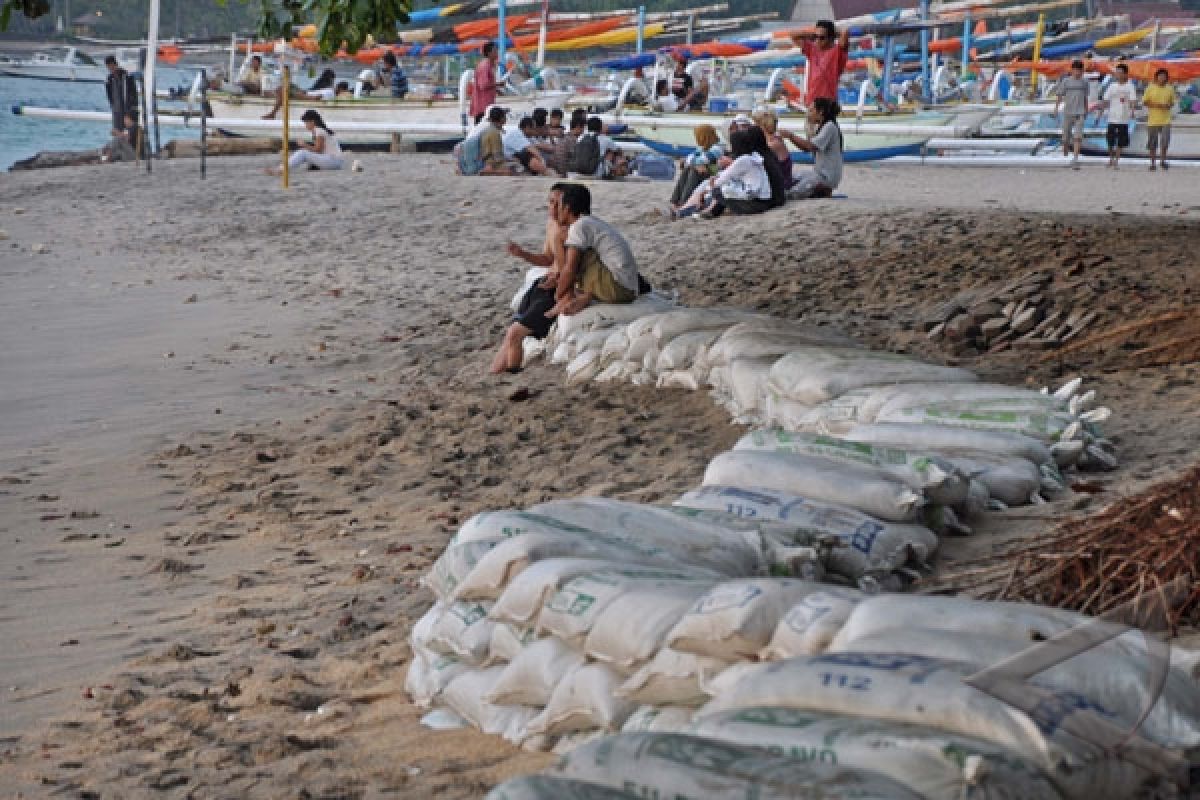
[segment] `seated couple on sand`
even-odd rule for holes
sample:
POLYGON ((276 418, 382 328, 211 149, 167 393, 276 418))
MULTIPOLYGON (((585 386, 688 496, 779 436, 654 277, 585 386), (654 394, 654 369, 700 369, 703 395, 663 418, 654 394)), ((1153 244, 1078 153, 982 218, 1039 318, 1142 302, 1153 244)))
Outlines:
POLYGON ((591 214, 591 193, 584 185, 557 182, 550 190, 545 242, 541 253, 530 252, 512 242, 508 246, 508 252, 532 265, 548 268, 549 272, 525 292, 513 322, 506 331, 501 347, 492 362, 490 371, 494 374, 519 372, 523 361, 523 340, 528 337, 545 339, 558 316, 577 314, 592 303, 625 304, 650 291, 652 287, 641 277, 630 245, 614 227, 591 214))

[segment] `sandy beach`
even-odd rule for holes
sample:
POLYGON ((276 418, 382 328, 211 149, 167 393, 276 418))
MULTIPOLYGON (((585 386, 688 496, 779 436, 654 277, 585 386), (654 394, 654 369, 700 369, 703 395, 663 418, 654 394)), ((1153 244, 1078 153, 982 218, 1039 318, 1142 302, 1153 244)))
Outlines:
MULTIPOLYGON (((494 379, 484 374, 525 266, 503 253, 509 238, 534 247, 542 230, 548 179, 456 178, 448 157, 367 155, 364 172, 300 173, 288 191, 260 173, 268 158, 215 158, 202 182, 196 160, 156 163, 152 175, 121 164, 0 176, 0 517, 0 795, 20 797, 478 797, 505 777, 536 770, 551 760, 470 731, 430 732, 403 692, 410 626, 433 601, 418 580, 462 521, 474 513, 588 493, 654 503, 696 486, 707 462, 744 433, 703 393, 609 384, 565 387, 561 368, 539 362, 519 375, 494 379)), ((1200 287, 1200 204, 1194 171, 973 169, 849 166, 841 199, 796 203, 762 217, 673 223, 656 214, 671 191, 664 183, 594 183, 594 212, 626 231, 647 277, 689 305, 736 306, 836 325, 874 346, 968 367, 993 380, 1043 387, 1083 374, 1115 416, 1105 426, 1119 446, 1120 470, 1087 476, 1088 492, 1068 492, 1048 505, 990 514, 973 537, 947 540, 931 583, 970 592, 956 567, 1018 537, 1031 537, 1195 464, 1200 324, 1192 318, 1084 343, 1068 352, 1017 349, 985 354, 930 340, 921 325, 933 310, 966 288, 1004 284, 1031 270, 1052 270, 1057 301, 1095 311, 1094 332, 1194 306, 1200 287)))

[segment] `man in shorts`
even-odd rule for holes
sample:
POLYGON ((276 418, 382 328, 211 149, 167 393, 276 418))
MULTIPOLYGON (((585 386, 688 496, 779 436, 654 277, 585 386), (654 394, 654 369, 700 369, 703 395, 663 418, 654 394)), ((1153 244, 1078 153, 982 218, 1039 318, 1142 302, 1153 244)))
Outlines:
POLYGON ((1166 159, 1170 140, 1172 113, 1178 99, 1175 90, 1169 83, 1169 74, 1167 69, 1161 68, 1155 71, 1153 83, 1143 92, 1142 104, 1148 109, 1147 130, 1147 143, 1150 159, 1149 171, 1156 171, 1156 161, 1160 156, 1163 170, 1170 168, 1166 159))
POLYGON ((640 284, 637 263, 629 244, 611 224, 591 215, 591 193, 584 185, 569 183, 562 186, 562 197, 558 215, 559 222, 568 227, 565 243, 565 264, 556 281, 556 304, 546 315, 550 318, 578 313, 592 303, 621 304, 631 303, 638 297, 640 284))
POLYGON ((1078 169, 1084 125, 1088 109, 1089 82, 1084 75, 1084 64, 1082 60, 1073 60, 1069 73, 1061 77, 1055 88, 1055 115, 1062 104, 1062 144, 1064 156, 1068 156, 1073 145, 1072 167, 1078 169))
POLYGON ((1120 63, 1115 68, 1113 81, 1105 91, 1101 102, 1093 106, 1093 110, 1107 107, 1107 124, 1106 138, 1109 151, 1109 168, 1118 169, 1122 150, 1129 146, 1129 126, 1137 100, 1137 91, 1129 79, 1127 65, 1120 63))

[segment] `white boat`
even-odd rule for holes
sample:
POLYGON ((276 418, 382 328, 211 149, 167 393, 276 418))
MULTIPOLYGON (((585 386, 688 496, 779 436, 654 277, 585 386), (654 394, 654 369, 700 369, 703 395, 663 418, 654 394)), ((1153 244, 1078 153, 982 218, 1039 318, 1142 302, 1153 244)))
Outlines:
MULTIPOLYGON (((1177 114, 1171 122, 1171 137, 1167 157, 1168 162, 1176 160, 1200 160, 1200 119, 1195 115, 1185 115, 1177 114)), ((1147 145, 1148 130, 1144 120, 1137 120, 1131 126, 1129 147, 1123 150, 1123 155, 1149 158, 1149 151, 1147 145)), ((1085 139, 1082 150, 1092 155, 1107 155, 1107 144, 1103 137, 1098 137, 1085 139)))
MULTIPOLYGON (((0 73, 18 77, 51 80, 104 83, 108 76, 108 71, 104 64, 74 47, 56 47, 37 52, 30 59, 13 59, 0 63, 0 73)), ((131 66, 129 57, 123 59, 118 55, 118 60, 127 69, 131 66)), ((135 54, 132 60, 135 68, 137 59, 135 54)))

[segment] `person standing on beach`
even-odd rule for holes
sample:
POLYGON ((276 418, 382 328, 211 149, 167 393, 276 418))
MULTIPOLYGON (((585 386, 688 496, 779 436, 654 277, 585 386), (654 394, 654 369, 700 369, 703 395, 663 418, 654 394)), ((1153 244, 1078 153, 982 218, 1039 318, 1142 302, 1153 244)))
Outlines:
POLYGON ((499 56, 495 43, 488 41, 482 47, 482 58, 475 67, 472 80, 469 86, 471 94, 470 111, 477 125, 481 122, 489 106, 495 105, 497 96, 496 67, 499 56))
POLYGON ((1092 111, 1107 107, 1107 123, 1106 137, 1109 153, 1108 168, 1119 169, 1119 161, 1123 149, 1129 146, 1129 125, 1137 99, 1137 93, 1128 76, 1128 66, 1122 63, 1115 67, 1113 81, 1104 92, 1101 102, 1094 105, 1092 111))
POLYGON ((558 218, 560 223, 568 228, 565 243, 565 262, 556 282, 555 306, 545 314, 548 318, 577 314, 592 303, 623 304, 631 303, 638 297, 640 284, 637 263, 629 243, 611 224, 591 215, 591 193, 582 184, 566 183, 561 188, 562 195, 558 218))
POLYGON ((823 97, 836 101, 838 97, 838 86, 840 78, 847 65, 849 49, 849 31, 843 31, 839 37, 833 22, 829 20, 818 20, 816 24, 817 33, 794 37, 806 58, 807 86, 805 98, 806 105, 811 105, 815 99, 823 97))
POLYGON ((1175 89, 1169 83, 1168 69, 1160 68, 1155 72, 1153 82, 1143 93, 1142 103, 1148 109, 1147 130, 1147 143, 1150 159, 1149 171, 1156 171, 1156 158, 1160 157, 1163 170, 1168 170, 1167 153, 1170 141, 1172 114, 1177 101, 1175 89))
MULTIPOLYGON (((106 80, 105 90, 112 114, 112 136, 121 137, 128 129, 126 119, 138 120, 139 114, 139 97, 136 79, 120 66, 113 54, 104 58, 109 74, 106 80)), ((136 148, 136 142, 130 142, 136 148)))
POLYGON ((1073 153, 1072 166, 1077 169, 1083 137, 1083 130, 1088 108, 1089 83, 1084 74, 1084 64, 1082 60, 1073 60, 1070 71, 1059 80, 1054 90, 1055 98, 1055 114, 1059 114, 1059 108, 1062 104, 1062 139, 1063 155, 1067 156, 1073 144, 1073 153))

